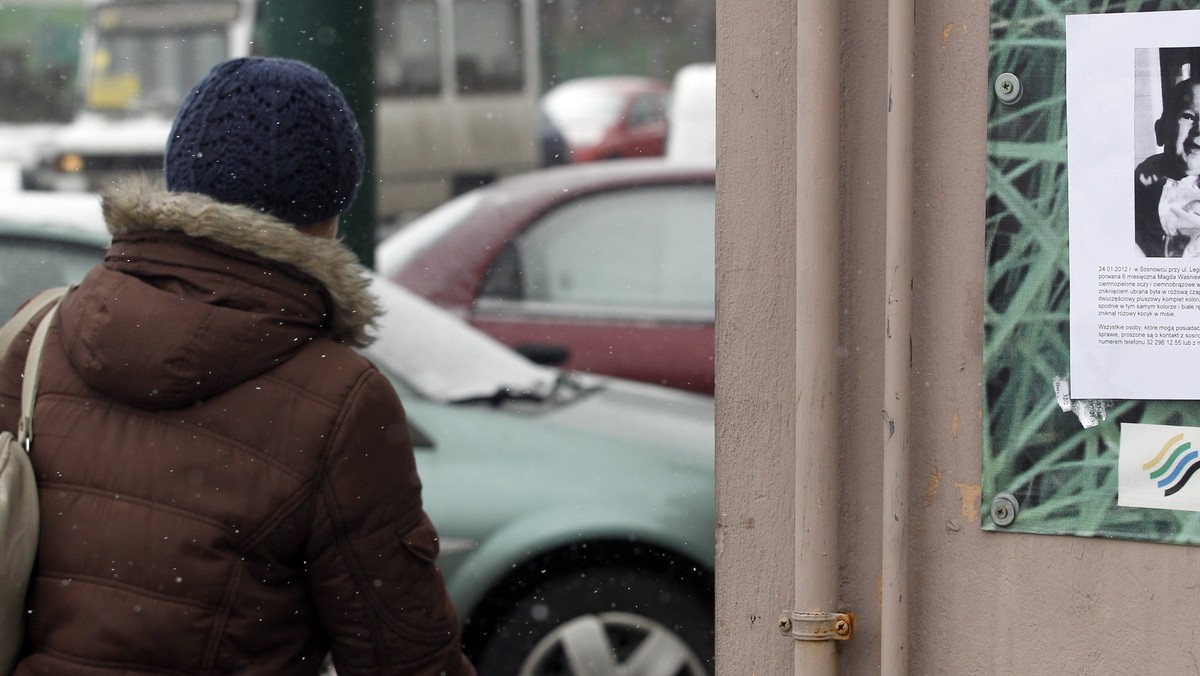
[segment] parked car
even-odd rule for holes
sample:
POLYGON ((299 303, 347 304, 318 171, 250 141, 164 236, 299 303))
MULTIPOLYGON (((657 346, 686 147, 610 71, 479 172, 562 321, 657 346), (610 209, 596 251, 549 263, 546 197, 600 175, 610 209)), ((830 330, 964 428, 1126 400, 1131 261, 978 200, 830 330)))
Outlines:
MULTIPOLYGON (((23 172, 36 162, 38 150, 66 126, 62 123, 41 122, 33 123, 10 123, 0 122, 0 192, 19 190, 22 184, 23 172)), ((0 62, 0 70, 4 66, 0 62)), ((0 82, 4 79, 0 74, 0 82)))
POLYGON ((711 394, 714 389, 715 167, 682 165, 655 158, 557 167, 511 177, 456 198, 413 222, 381 242, 375 253, 378 272, 452 312, 535 361, 711 394))
POLYGON ((104 226, 98 199, 94 196, 72 193, 55 194, 14 192, 0 194, 0 321, 7 320, 20 305, 37 291, 78 281, 100 260, 110 238, 104 226))
MULTIPOLYGON (((464 647, 483 675, 621 673, 699 676, 713 673, 714 457, 712 398, 621 380, 580 374, 534 364, 411 293, 380 277, 373 287, 387 311, 368 355, 393 380, 408 413, 428 513, 441 534, 439 563, 464 626, 464 647)), ((32 264, 21 270, 46 268, 55 274, 4 276, 3 301, 9 308, 46 286, 76 281, 101 258, 108 242, 95 202, 78 213, 86 223, 59 222, 64 197, 41 195, 33 205, 22 199, 0 200, 0 252, 22 251, 32 264)))
POLYGON ((633 76, 597 76, 568 80, 549 89, 542 97, 541 108, 566 139, 571 162, 582 162, 616 158, 663 155, 667 133, 667 105, 670 93, 670 84, 657 78, 633 76))

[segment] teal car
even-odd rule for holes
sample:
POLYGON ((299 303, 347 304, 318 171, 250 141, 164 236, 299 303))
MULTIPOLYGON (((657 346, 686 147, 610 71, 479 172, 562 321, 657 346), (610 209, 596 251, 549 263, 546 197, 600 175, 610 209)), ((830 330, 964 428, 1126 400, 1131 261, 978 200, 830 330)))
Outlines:
MULTIPOLYGON (((629 673, 697 676, 713 673, 714 459, 713 398, 704 395, 537 365, 424 300, 379 277, 373 287, 387 311, 368 356, 390 376, 408 412, 428 512, 442 536, 439 563, 464 627, 464 648, 484 676, 629 673)), ((75 282, 100 259, 108 242, 97 207, 82 196, 78 211, 58 194, 43 209, 17 210, 18 199, 0 200, 0 311, 7 317, 16 305, 43 287, 75 282)))

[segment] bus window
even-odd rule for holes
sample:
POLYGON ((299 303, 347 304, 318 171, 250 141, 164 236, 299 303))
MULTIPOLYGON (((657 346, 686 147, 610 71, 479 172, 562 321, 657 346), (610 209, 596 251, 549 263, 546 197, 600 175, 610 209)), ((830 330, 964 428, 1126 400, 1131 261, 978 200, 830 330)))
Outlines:
POLYGON ((513 0, 458 0, 454 5, 457 89, 462 94, 522 91, 525 85, 524 62, 524 45, 522 31, 521 3, 513 0))
POLYGON ((436 95, 441 91, 442 83, 439 58, 439 32, 438 9, 434 0, 384 0, 378 4, 377 17, 379 36, 377 43, 376 68, 377 88, 380 95, 436 95))
POLYGON ((169 114, 181 103, 189 87, 229 52, 226 25, 237 16, 239 9, 234 2, 199 2, 170 4, 148 8, 138 5, 116 5, 105 7, 95 17, 95 45, 90 52, 85 73, 86 108, 95 111, 138 113, 151 111, 169 114))

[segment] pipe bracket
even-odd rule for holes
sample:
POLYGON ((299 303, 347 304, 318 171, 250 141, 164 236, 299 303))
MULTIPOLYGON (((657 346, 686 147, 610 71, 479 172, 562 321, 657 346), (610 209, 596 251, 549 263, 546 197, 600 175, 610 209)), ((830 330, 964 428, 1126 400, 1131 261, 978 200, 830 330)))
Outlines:
POLYGON ((854 630, 854 613, 805 613, 793 611, 789 614, 784 614, 780 619, 779 625, 781 633, 799 641, 814 641, 847 640, 851 638, 854 630))

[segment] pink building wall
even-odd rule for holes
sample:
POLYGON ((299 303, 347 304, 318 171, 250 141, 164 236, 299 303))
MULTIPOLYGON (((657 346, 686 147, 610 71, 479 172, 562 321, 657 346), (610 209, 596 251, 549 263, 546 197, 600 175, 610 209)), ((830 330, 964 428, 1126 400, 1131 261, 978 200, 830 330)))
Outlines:
MULTIPOLYGON (((917 1, 914 65, 913 281, 910 448, 907 666, 912 674, 1197 673, 1200 642, 1189 616, 1200 598, 1200 553, 1195 548, 1082 538, 983 533, 980 527, 983 242, 987 103, 993 75, 987 72, 989 3, 979 0, 917 1)), ((717 471, 717 650, 719 674, 793 674, 795 641, 779 633, 778 618, 793 607, 796 407, 796 311, 796 110, 797 2, 718 0, 717 471)), ((856 636, 838 647, 840 674, 879 672, 881 608, 884 290, 885 159, 887 116, 887 1, 857 0, 841 5, 841 218, 839 372, 837 456, 839 460, 839 608, 857 614, 856 636)))

